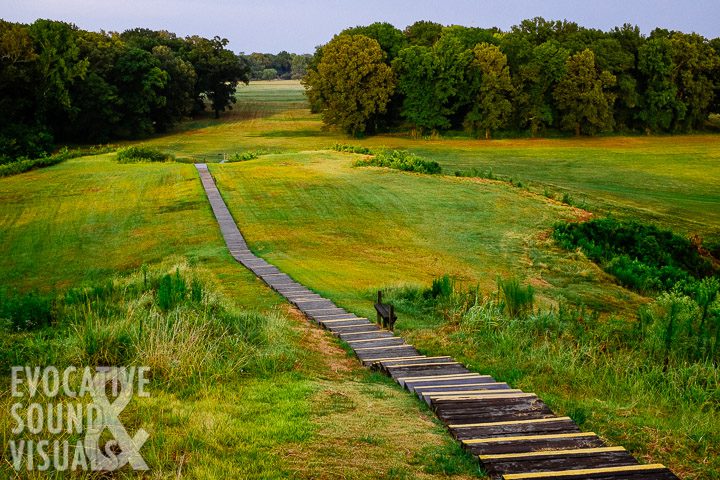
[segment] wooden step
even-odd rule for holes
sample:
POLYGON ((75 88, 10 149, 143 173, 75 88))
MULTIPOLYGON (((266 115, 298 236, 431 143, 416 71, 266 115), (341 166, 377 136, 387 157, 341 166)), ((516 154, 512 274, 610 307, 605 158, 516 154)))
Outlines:
POLYGON ((512 474, 506 474, 501 477, 506 480, 527 480, 538 479, 549 480, 553 479, 566 480, 668 480, 678 480, 678 477, 663 465, 659 464, 649 464, 645 465, 622 466, 612 467, 606 467, 576 470, 562 470, 550 472, 535 472, 512 474))

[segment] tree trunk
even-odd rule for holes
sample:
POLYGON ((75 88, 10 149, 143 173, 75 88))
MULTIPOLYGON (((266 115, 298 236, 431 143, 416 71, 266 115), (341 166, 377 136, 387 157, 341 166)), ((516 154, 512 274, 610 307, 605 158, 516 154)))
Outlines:
POLYGON ((491 136, 491 133, 489 128, 486 128, 485 131, 485 138, 486 140, 490 140, 491 136))
POLYGON ((219 119, 219 109, 215 109, 215 119, 219 119))
POLYGON ((575 136, 578 137, 580 136, 580 123, 576 123, 575 126, 575 136))

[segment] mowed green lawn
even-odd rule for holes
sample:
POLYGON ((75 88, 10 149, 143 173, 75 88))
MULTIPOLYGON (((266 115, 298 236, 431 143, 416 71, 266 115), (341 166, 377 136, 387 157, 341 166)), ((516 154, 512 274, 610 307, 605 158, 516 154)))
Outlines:
POLYGON ((474 168, 519 181, 539 193, 547 191, 558 198, 567 191, 576 203, 605 214, 634 217, 668 226, 682 233, 697 233, 708 239, 720 241, 720 157, 720 135, 704 135, 648 137, 616 137, 496 140, 489 141, 464 138, 412 139, 404 135, 381 135, 360 139, 350 139, 338 132, 323 130, 320 115, 311 115, 303 96, 302 86, 296 81, 255 82, 238 88, 238 102, 232 111, 226 112, 219 123, 208 119, 187 123, 175 134, 158 138, 148 142, 182 156, 215 161, 223 153, 233 153, 250 150, 265 150, 272 153, 293 152, 325 149, 336 143, 346 143, 378 148, 403 148, 439 162, 447 174, 470 171, 474 168))
POLYGON ((498 276, 517 275, 532 283, 545 298, 546 306, 558 300, 569 299, 605 309, 610 305, 619 308, 636 301, 636 296, 607 282, 607 277, 591 263, 580 258, 575 259, 549 245, 547 235, 554 222, 576 220, 581 213, 561 204, 498 182, 449 177, 414 175, 384 169, 352 167, 353 155, 325 152, 270 155, 255 161, 211 166, 211 170, 244 233, 256 252, 311 286, 350 307, 368 309, 367 294, 382 287, 406 283, 427 285, 436 277, 447 273, 466 284, 479 284, 484 292, 493 289, 498 276))
POLYGON ((693 234, 697 233, 717 242, 720 238, 720 136, 714 135, 669 137, 612 137, 589 139, 539 140, 500 140, 489 142, 449 142, 443 146, 421 146, 415 149, 418 154, 437 160, 447 172, 479 170, 488 171, 531 185, 533 191, 544 192, 544 188, 558 196, 567 191, 577 204, 586 204, 588 208, 625 217, 631 217, 667 226, 681 233, 693 234))

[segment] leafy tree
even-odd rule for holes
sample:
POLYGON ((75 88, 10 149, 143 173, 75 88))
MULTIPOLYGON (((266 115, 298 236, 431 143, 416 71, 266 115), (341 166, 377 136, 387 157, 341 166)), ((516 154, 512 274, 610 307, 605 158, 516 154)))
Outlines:
POLYGON ((37 55, 27 26, 0 20, 0 110, 2 117, 0 124, 0 164, 7 163, 22 155, 39 156, 48 150, 52 143, 52 136, 45 126, 36 116, 38 98, 37 81, 37 55))
POLYGON ((115 83, 114 70, 119 56, 127 49, 120 37, 101 33, 80 31, 78 37, 78 44, 81 57, 87 59, 89 63, 87 72, 84 78, 73 83, 71 87, 71 96, 75 111, 70 120, 62 127, 62 137, 74 141, 108 142, 114 135, 122 119, 120 111, 123 100, 115 83))
POLYGON ((713 88, 712 75, 720 61, 720 59, 710 44, 701 35, 676 32, 670 36, 671 51, 675 68, 673 72, 673 83, 677 86, 679 99, 685 106, 686 113, 676 126, 676 129, 685 131, 700 128, 707 119, 714 93, 713 88))
POLYGON ((473 87, 470 83, 472 79, 470 66, 473 60, 472 46, 468 49, 466 39, 462 36, 467 33, 464 29, 445 28, 441 37, 432 48, 436 63, 435 88, 443 113, 452 127, 460 127, 469 109, 473 87))
POLYGON ((561 47, 557 41, 551 40, 532 47, 518 67, 515 77, 515 107, 517 114, 517 125, 522 128, 529 126, 532 137, 536 136, 541 130, 554 124, 556 117, 556 110, 554 105, 553 92, 555 85, 565 74, 569 51, 561 47))
POLYGON ((341 32, 340 35, 363 35, 369 38, 376 40, 385 54, 385 62, 389 64, 396 58, 399 53, 406 45, 406 39, 402 31, 401 31, 389 23, 383 22, 377 22, 366 26, 359 26, 347 29, 341 32))
POLYGON ((186 57, 194 66, 197 76, 195 88, 196 109, 200 111, 205 110, 204 98, 208 99, 215 114, 215 118, 219 118, 219 113, 231 108, 236 101, 234 94, 238 83, 243 82, 247 84, 249 80, 249 67, 237 56, 226 48, 228 40, 216 36, 211 40, 196 36, 186 38, 186 57))
POLYGON ((293 55, 291 62, 291 79, 302 79, 306 75, 311 55, 304 54, 306 55, 293 55))
POLYGON ((399 56, 393 63, 393 67, 397 74, 398 80, 398 89, 404 96, 402 107, 402 116, 414 126, 422 136, 425 130, 435 130, 449 127, 450 123, 446 115, 450 113, 444 106, 445 94, 437 83, 440 65, 434 52, 431 48, 422 46, 412 46, 401 51, 399 56))
POLYGON ((356 136, 374 128, 374 122, 378 115, 384 113, 395 88, 395 80, 391 68, 385 64, 385 55, 377 41, 363 35, 338 35, 322 48, 322 59, 315 70, 309 71, 303 82, 311 102, 320 105, 324 123, 329 126, 335 126, 346 132, 356 136))
POLYGON ((650 39, 638 49, 638 70, 641 75, 641 80, 643 84, 642 102, 638 117, 642 122, 648 132, 660 130, 669 130, 674 122, 685 117, 686 106, 677 100, 677 86, 672 82, 672 73, 675 69, 671 51, 672 47, 668 38, 658 37, 650 39))
MULTIPOLYGON (((636 57, 637 51, 625 48, 619 39, 605 36, 593 43, 592 49, 595 54, 598 67, 615 75, 617 80, 616 85, 612 90, 617 99, 614 108, 614 122, 621 128, 631 127, 637 114, 637 108, 640 103, 640 97, 637 87, 636 57)), ((624 33, 626 35, 639 34, 639 30, 635 29, 624 33)))
POLYGON ((596 65, 594 52, 587 49, 570 57, 567 61, 565 75, 558 83, 554 91, 554 97, 561 115, 561 125, 563 129, 574 131, 577 137, 582 132, 592 134, 597 132, 610 130, 613 124, 612 111, 615 95, 608 90, 616 84, 616 77, 607 71, 600 71, 596 65))
POLYGON ((67 23, 48 20, 38 20, 28 27, 37 57, 36 66, 38 91, 37 116, 49 125, 60 125, 67 120, 72 113, 73 108, 71 100, 70 87, 75 81, 84 77, 88 66, 88 60, 79 58, 79 48, 77 44, 77 28, 67 23))
POLYGON ((183 59, 169 47, 164 45, 157 45, 152 50, 152 55, 158 60, 160 69, 167 73, 167 81, 161 93, 166 100, 162 108, 155 108, 151 115, 157 131, 165 131, 173 125, 192 114, 194 103, 194 89, 197 77, 194 67, 190 62, 183 59))
MULTIPOLYGON (((713 70, 712 75, 714 87, 714 96, 713 101, 710 107, 711 112, 716 113, 716 114, 720 113, 720 63, 717 63, 713 70)), ((710 46, 713 47, 716 56, 720 57, 720 38, 715 38, 710 41, 710 46)))
POLYGON ((260 77, 261 80, 273 80, 278 78, 278 72, 276 69, 272 68, 267 68, 262 71, 260 77))
POLYGON ((272 61, 269 68, 276 70, 276 76, 275 78, 279 77, 285 79, 289 79, 291 74, 292 55, 286 51, 280 51, 277 55, 271 56, 272 61))
POLYGON ((511 101, 513 88, 506 56, 500 50, 497 46, 483 43, 477 45, 473 51, 474 57, 471 65, 479 79, 479 86, 472 107, 465 120, 466 125, 472 132, 476 133, 484 129, 486 139, 490 139, 491 131, 504 127, 509 120, 512 110, 512 105, 511 101))
POLYGON ((409 44, 413 46, 417 46, 432 47, 442 34, 443 26, 438 23, 427 21, 418 21, 405 28, 404 32, 403 32, 409 44))
POLYGON ((136 48, 125 48, 118 57, 112 72, 113 83, 116 87, 121 100, 118 109, 121 119, 115 131, 118 136, 127 137, 147 135, 154 131, 151 114, 154 110, 166 106, 167 98, 162 94, 168 82, 168 74, 160 68, 160 61, 149 52, 136 48))

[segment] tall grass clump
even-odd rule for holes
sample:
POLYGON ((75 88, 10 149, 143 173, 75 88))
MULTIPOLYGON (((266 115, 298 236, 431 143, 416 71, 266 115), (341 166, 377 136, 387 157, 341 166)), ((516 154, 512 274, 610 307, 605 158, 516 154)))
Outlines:
POLYGON ((61 367, 66 365, 149 366, 154 379, 173 385, 183 385, 189 382, 217 381, 235 375, 271 373, 293 369, 299 354, 293 340, 296 334, 285 317, 278 312, 264 313, 236 309, 204 285, 197 272, 184 265, 178 265, 169 272, 163 269, 146 267, 131 275, 95 285, 71 289, 54 297, 51 304, 41 302, 35 294, 2 303, 3 317, 10 310, 24 326, 28 318, 43 319, 51 312, 52 316, 39 325, 19 331, 12 322, 1 326, 0 347, 0 370, 8 372, 11 365, 44 363, 61 367))
POLYGON ((175 156, 150 147, 140 146, 130 146, 118 149, 116 158, 119 163, 155 162, 160 162, 173 161, 175 156))
POLYGON ((43 295, 36 292, 23 293, 15 292, 0 291, 0 324, 5 323, 6 327, 13 331, 29 331, 38 329, 52 325, 56 319, 56 314, 53 297, 49 295, 43 295))
POLYGON ((534 290, 531 285, 523 286, 518 279, 513 277, 508 279, 499 278, 497 282, 498 284, 498 291, 502 300, 504 308, 510 318, 517 318, 525 316, 532 311, 534 299, 534 290))
POLYGON ((382 150, 372 157, 356 161, 354 166, 374 166, 390 168, 404 171, 428 174, 438 174, 442 172, 441 166, 437 162, 424 159, 406 150, 382 150))

